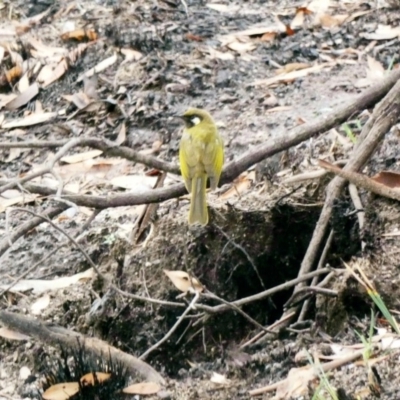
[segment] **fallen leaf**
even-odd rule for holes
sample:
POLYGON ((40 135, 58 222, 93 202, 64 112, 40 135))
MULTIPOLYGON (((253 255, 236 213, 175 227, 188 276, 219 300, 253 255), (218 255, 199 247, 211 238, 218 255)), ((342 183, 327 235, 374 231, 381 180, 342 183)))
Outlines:
POLYGON ((66 59, 63 59, 56 64, 45 65, 40 72, 36 80, 42 85, 43 89, 56 81, 62 77, 68 69, 69 65, 66 59))
POLYGON ((161 386, 157 383, 153 382, 143 382, 141 383, 133 384, 123 389, 122 390, 123 393, 129 394, 148 395, 155 394, 161 390, 161 386))
POLYGON ((168 277, 177 289, 185 293, 189 291, 192 292, 202 292, 203 288, 199 281, 196 278, 190 277, 190 275, 184 271, 179 271, 163 270, 168 277))
POLYGON ((126 138, 126 124, 123 122, 122 121, 118 135, 115 141, 116 145, 118 145, 118 146, 125 142, 126 138))
POLYGON ((254 50, 256 47, 256 45, 252 42, 244 42, 236 41, 228 44, 227 45, 228 48, 240 54, 254 50))
POLYGON ((90 151, 79 153, 69 156, 65 156, 61 158, 61 161, 66 163, 68 164, 72 164, 79 163, 83 161, 92 159, 98 156, 104 152, 100 150, 90 150, 90 151))
POLYGON ((64 383, 60 383, 52 386, 47 389, 42 395, 44 400, 67 400, 79 392, 79 382, 66 382, 64 383))
POLYGON ((201 42, 204 40, 203 37, 199 36, 200 35, 195 35, 191 33, 187 33, 186 35, 185 33, 185 38, 188 40, 192 41, 201 42))
POLYGON ((326 64, 321 64, 299 70, 289 72, 289 73, 279 75, 269 78, 256 81, 250 85, 253 86, 264 85, 269 86, 281 82, 288 82, 293 81, 298 78, 306 76, 309 74, 318 72, 333 65, 330 63, 324 63, 326 64))
POLYGON ((18 97, 18 95, 13 93, 11 94, 0 94, 0 110, 7 104, 11 102, 13 100, 18 97))
POLYGON ((61 35, 61 39, 64 40, 69 40, 71 39, 79 41, 86 40, 95 41, 98 37, 98 36, 95 30, 91 29, 85 29, 81 28, 79 29, 74 29, 76 30, 66 32, 61 35))
POLYGON ((25 204, 33 202, 38 196, 37 194, 27 193, 25 194, 19 194, 18 196, 10 198, 7 199, 2 196, 0 198, 0 213, 4 212, 7 208, 17 204, 25 204))
MULTIPOLYGON (((51 280, 23 280, 19 281, 16 285, 12 287, 9 291, 14 293, 18 292, 22 292, 30 290, 33 290, 33 293, 41 293, 47 291, 61 289, 76 284, 81 283, 93 278, 95 275, 94 270, 91 268, 81 273, 79 273, 69 277, 64 277, 58 278, 51 280)), ((0 288, 3 289, 7 288, 8 285, 1 285, 0 288)))
POLYGON ((346 14, 340 15, 336 15, 332 16, 327 14, 322 14, 318 16, 318 22, 322 27, 327 28, 331 28, 339 26, 343 24, 349 17, 350 16, 346 14))
POLYGON ((50 303, 50 296, 47 294, 45 294, 34 302, 31 306, 31 311, 33 315, 37 315, 41 314, 42 311, 47 308, 50 303))
POLYGON ((62 95, 62 97, 71 103, 73 103, 78 109, 82 110, 89 105, 92 101, 92 100, 86 93, 80 92, 78 92, 71 95, 62 95))
POLYGON ((361 88, 369 86, 380 80, 384 78, 385 74, 385 70, 381 63, 373 58, 369 56, 367 56, 367 60, 368 66, 366 70, 366 78, 362 78, 357 81, 354 85, 358 88, 361 88))
POLYGON ((391 171, 383 171, 373 176, 371 179, 378 183, 379 183, 391 188, 396 188, 400 187, 400 173, 391 171))
POLYGON ((240 6, 231 4, 210 3, 209 3, 206 4, 207 7, 216 11, 230 13, 228 12, 233 12, 231 13, 238 11, 240 8, 240 6))
POLYGON ((289 72, 301 70, 306 68, 310 68, 310 64, 304 63, 289 63, 280 68, 275 71, 278 74, 289 73, 289 72))
POLYGON ((261 36, 260 40, 266 42, 270 42, 274 41, 277 35, 277 33, 275 32, 267 32, 261 36))
POLYGON ((114 55, 104 60, 99 63, 94 67, 85 72, 78 77, 77 82, 78 82, 82 81, 85 77, 89 77, 93 75, 103 71, 111 66, 116 63, 118 58, 116 52, 114 55))
POLYGON ((128 48, 124 48, 120 50, 121 52, 125 57, 125 62, 130 61, 136 61, 140 60, 143 56, 143 54, 136 50, 128 48))
POLYGON ((305 17, 305 10, 304 8, 300 8, 296 10, 296 14, 290 25, 292 29, 297 28, 303 26, 305 17))
POLYGON ((275 399, 280 399, 285 400, 291 398, 295 398, 300 396, 304 396, 308 395, 309 391, 309 385, 313 380, 317 378, 314 368, 310 367, 304 367, 300 368, 291 368, 283 385, 278 386, 275 397, 275 399))
POLYGON ((232 53, 228 52, 220 52, 210 47, 206 49, 205 52, 208 53, 211 59, 230 60, 234 60, 235 58, 235 57, 232 53))
POLYGON ((213 372, 211 377, 210 380, 212 382, 221 385, 229 385, 231 382, 231 380, 227 379, 226 376, 220 374, 215 372, 213 372))
POLYGON ((268 113, 272 113, 286 111, 291 110, 294 108, 291 106, 278 106, 266 110, 265 112, 268 113))
POLYGON ((219 197, 221 200, 226 200, 234 196, 239 196, 250 188, 252 184, 255 180, 255 171, 250 171, 252 172, 246 172, 242 174, 237 178, 234 181, 232 186, 225 192, 219 197))
POLYGON ((83 386, 91 385, 92 386, 96 384, 97 383, 101 383, 107 380, 111 377, 111 373, 97 372, 91 372, 86 374, 80 378, 80 381, 83 386))
POLYGON ((25 335, 16 331, 11 330, 5 327, 1 327, 3 328, 0 328, 0 337, 2 337, 6 339, 15 340, 29 340, 31 336, 25 335))
POLYGON ((149 188, 153 188, 157 180, 157 177, 148 176, 144 175, 121 175, 123 176, 118 176, 110 180, 110 182, 112 185, 127 189, 144 190, 148 190, 149 188))
POLYGON ((361 33, 359 34, 360 36, 370 40, 386 40, 393 39, 400 36, 400 28, 399 26, 395 27, 391 27, 390 25, 383 25, 379 24, 377 30, 373 33, 361 33))
POLYGON ((49 121, 57 116, 57 112, 47 112, 43 113, 36 113, 32 114, 20 119, 10 120, 12 121, 7 121, 7 120, 2 123, 1 128, 6 129, 13 129, 11 128, 30 126, 38 124, 49 121))
POLYGON ((25 105, 35 97, 36 97, 39 92, 39 88, 37 84, 38 83, 34 83, 31 85, 24 91, 5 105, 6 110, 15 110, 25 105))

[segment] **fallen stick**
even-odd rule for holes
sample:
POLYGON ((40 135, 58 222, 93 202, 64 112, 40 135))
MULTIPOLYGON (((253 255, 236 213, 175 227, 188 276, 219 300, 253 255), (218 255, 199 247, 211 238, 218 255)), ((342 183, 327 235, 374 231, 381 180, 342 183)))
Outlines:
POLYGON ((78 333, 53 324, 46 323, 18 314, 5 311, 0 311, 0 322, 10 329, 29 336, 42 342, 54 346, 61 346, 79 350, 79 344, 84 344, 85 349, 89 354, 95 358, 110 356, 112 360, 119 362, 132 374, 139 374, 149 381, 164 384, 165 382, 162 376, 148 364, 143 361, 116 348, 99 339, 95 338, 86 337, 78 333))

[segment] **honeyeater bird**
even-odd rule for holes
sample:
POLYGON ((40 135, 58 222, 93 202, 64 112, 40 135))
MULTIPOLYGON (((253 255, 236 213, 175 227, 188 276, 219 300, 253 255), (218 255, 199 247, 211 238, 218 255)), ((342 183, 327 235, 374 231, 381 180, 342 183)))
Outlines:
POLYGON ((198 223, 205 226, 208 222, 208 214, 206 196, 207 177, 210 181, 210 188, 213 190, 217 187, 220 177, 224 160, 224 146, 223 141, 211 116, 207 111, 195 108, 189 108, 181 117, 185 123, 185 128, 180 143, 180 148, 179 155, 181 172, 188 192, 191 193, 191 201, 189 215, 189 224, 198 223))

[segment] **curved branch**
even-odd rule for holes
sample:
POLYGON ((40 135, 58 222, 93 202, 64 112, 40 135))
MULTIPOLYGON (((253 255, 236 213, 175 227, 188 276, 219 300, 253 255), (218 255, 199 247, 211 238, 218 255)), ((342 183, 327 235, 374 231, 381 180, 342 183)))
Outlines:
POLYGON ((11 329, 32 337, 44 343, 56 346, 62 346, 75 349, 79 348, 79 345, 83 343, 85 350, 96 358, 109 354, 112 360, 119 362, 125 366, 129 372, 133 374, 138 373, 148 380, 164 384, 165 382, 162 376, 153 368, 148 364, 129 354, 125 353, 118 349, 99 339, 95 338, 86 337, 80 334, 56 325, 43 322, 34 319, 27 316, 0 310, 0 322, 11 329))
MULTIPOLYGON (((172 163, 167 162, 153 156, 144 154, 125 146, 119 146, 112 142, 106 139, 88 137, 79 139, 78 142, 72 147, 89 147, 103 151, 106 155, 123 158, 135 162, 140 163, 146 166, 175 174, 180 175, 180 171, 178 166, 172 163)), ((71 140, 60 140, 58 141, 35 141, 13 142, 0 142, 0 149, 23 148, 57 148, 65 145, 71 140)))

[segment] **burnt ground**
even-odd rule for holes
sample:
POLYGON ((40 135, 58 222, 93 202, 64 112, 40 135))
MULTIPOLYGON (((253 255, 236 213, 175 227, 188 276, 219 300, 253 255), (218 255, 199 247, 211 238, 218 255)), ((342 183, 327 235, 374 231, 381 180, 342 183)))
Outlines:
MULTIPOLYGON (((181 125, 172 116, 191 105, 211 111, 225 140, 227 162, 272 137, 284 136, 290 129, 331 111, 361 92, 356 82, 366 77, 367 55, 379 62, 384 70, 397 66, 400 41, 379 40, 374 46, 362 35, 376 31, 378 24, 398 26, 400 11, 395 8, 378 8, 374 1, 357 5, 332 2, 328 15, 363 13, 349 22, 330 27, 312 24, 312 13, 292 34, 281 32, 271 41, 256 35, 244 37, 243 53, 230 49, 222 37, 258 25, 273 26, 275 12, 285 24, 293 20, 298 3, 258 1, 227 3, 222 11, 209 8, 205 2, 187 1, 188 14, 184 2, 108 1, 15 1, 1 5, 2 28, 9 29, 13 21, 23 21, 49 9, 39 24, 16 38, 4 35, 0 44, 27 59, 32 56, 32 37, 48 46, 74 50, 79 45, 73 40, 62 41, 60 35, 72 26, 97 31, 99 39, 78 56, 63 76, 39 92, 35 100, 15 110, 1 110, 7 121, 14 120, 41 106, 44 111, 60 112, 54 120, 18 129, 0 129, 2 140, 60 140, 88 135, 116 140, 123 125, 126 129, 125 143, 134 149, 148 152, 157 144, 159 158, 176 163, 181 125), (100 110, 76 112, 76 108, 64 97, 84 90, 80 75, 116 53, 116 63, 98 73, 97 96, 108 100, 100 110), (293 63, 329 64, 316 73, 272 86, 254 85, 257 80, 273 77, 277 67, 293 63), (124 62, 120 49, 133 49, 143 54, 140 60, 124 62)), ((162 270, 183 270, 195 275, 210 291, 229 302, 251 295, 296 277, 322 207, 328 177, 285 186, 282 179, 315 168, 317 158, 329 155, 333 161, 347 158, 351 143, 341 126, 261 163, 248 187, 228 196, 230 184, 209 195, 211 224, 204 228, 187 226, 188 201, 169 200, 160 205, 153 220, 153 227, 145 242, 134 246, 129 238, 139 207, 103 210, 81 235, 81 243, 102 272, 125 291, 162 300, 176 301, 177 291, 167 279, 162 270)), ((368 336, 372 304, 365 292, 346 273, 332 279, 327 287, 338 291, 338 296, 330 299, 321 295, 313 297, 304 324, 242 349, 248 356, 238 355, 238 348, 260 331, 237 313, 226 311, 197 322, 185 320, 170 339, 145 359, 169 381, 166 390, 172 399, 249 399, 248 391, 286 378, 290 369, 299 365, 297 354, 303 349, 327 353, 328 344, 352 345, 361 341, 356 331, 368 336), (213 372, 225 375, 231 384, 220 386, 209 381, 213 372)), ((166 334, 183 309, 148 304, 112 293, 100 278, 50 292, 50 304, 40 312, 40 319, 98 338, 138 357, 166 334), (93 308, 97 298, 105 300, 101 309, 93 308)), ((331 267, 343 268, 343 261, 362 264, 390 310, 399 311, 399 254, 396 236, 383 236, 399 228, 400 218, 398 203, 361 192, 366 214, 365 228, 361 231, 347 189, 335 205, 331 224, 335 235, 325 263, 331 267)), ((45 358, 55 350, 33 340, 18 342, 0 338, 0 398, 31 399, 40 385, 45 358), (21 367, 29 367, 31 378, 20 378, 21 367)), ((18 240, 0 259, 1 283, 9 283, 65 241, 64 237, 45 223, 18 240)), ((78 249, 66 243, 52 256, 41 263, 28 279, 52 279, 85 271, 90 267, 78 249)), ((142 177, 147 168, 127 161, 118 171, 110 170, 108 175, 81 174, 79 170, 65 178, 78 185, 80 193, 104 195, 124 191, 109 182, 113 177, 128 172, 142 177)), ((0 152, 1 178, 12 179, 43 164, 53 153, 49 149, 23 150, 16 154, 8 150, 0 152)), ((265 327, 279 319, 292 292, 287 290, 245 306, 243 310, 265 327)), ((328 374, 331 384, 354 395, 368 386, 366 367, 349 364, 328 374)), ((398 137, 394 128, 368 165, 368 174, 398 167, 398 137)), ((400 392, 396 355, 390 355, 375 365, 382 381, 382 399, 395 399, 400 392)), ((32 305, 42 295, 26 292, 2 296, 1 308, 30 315, 32 305)), ((59 218, 56 223, 74 236, 79 235, 91 212, 82 207, 76 215, 59 218)), ((38 198, 26 207, 41 213, 53 204, 52 199, 38 198)), ((32 216, 13 211, 9 222, 11 231, 32 216)), ((6 238, 6 213, 0 213, 0 234, 6 238)), ((363 125, 368 117, 366 112, 351 118, 363 125)), ((0 94, 8 94, 17 88, 4 83, 0 94)), ((313 384, 301 398, 312 398, 316 388, 313 384)), ((12 67, 11 56, 3 59, 4 70, 12 67)), ((356 136, 360 129, 353 123, 353 131, 356 136)), ((215 305, 214 301, 204 299, 204 304, 215 305)), ((166 184, 180 179, 172 176, 166 184)), ((270 392, 262 398, 273 398, 270 392)))

